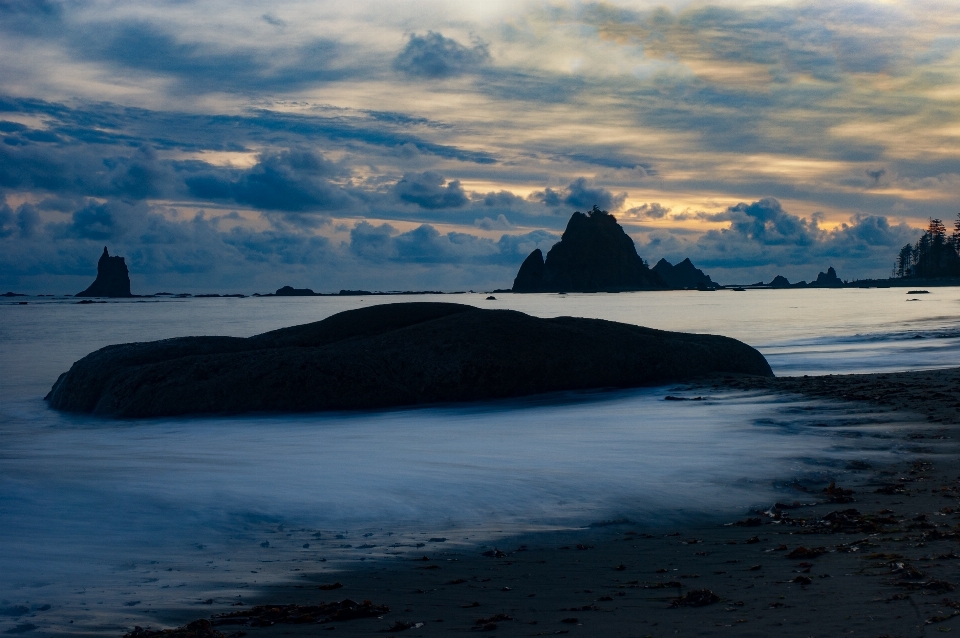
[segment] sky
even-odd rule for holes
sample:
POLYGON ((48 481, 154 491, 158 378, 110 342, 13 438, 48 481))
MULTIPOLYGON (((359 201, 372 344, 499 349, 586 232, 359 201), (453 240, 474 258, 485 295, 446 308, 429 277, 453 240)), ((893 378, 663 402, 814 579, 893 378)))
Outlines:
POLYGON ((960 206, 960 3, 935 1, 525 2, 151 0, 0 0, 0 289, 31 293, 75 293, 90 284, 103 246, 126 258, 135 292, 269 292, 285 284, 317 290, 486 290, 509 287, 521 262, 536 247, 546 251, 558 240, 572 212, 598 206, 615 214, 648 263, 689 259, 721 283, 811 279, 832 265, 843 279, 889 276, 899 247, 916 241, 931 217, 954 225, 960 206))

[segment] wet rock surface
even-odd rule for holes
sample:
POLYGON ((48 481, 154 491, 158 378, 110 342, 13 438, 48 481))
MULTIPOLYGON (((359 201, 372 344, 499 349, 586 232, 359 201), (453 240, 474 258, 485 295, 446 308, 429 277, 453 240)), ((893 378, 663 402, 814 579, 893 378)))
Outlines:
POLYGON ((688 380, 719 373, 773 376, 768 363, 756 350, 732 338, 661 331, 609 321, 563 317, 542 320, 516 311, 481 309, 459 304, 410 303, 380 305, 344 312, 315 323, 277 330, 246 339, 229 337, 188 337, 105 347, 81 359, 59 378, 46 398, 55 409, 121 417, 147 417, 201 413, 286 412, 376 408, 444 402, 488 400, 559 391, 634 387, 688 380))

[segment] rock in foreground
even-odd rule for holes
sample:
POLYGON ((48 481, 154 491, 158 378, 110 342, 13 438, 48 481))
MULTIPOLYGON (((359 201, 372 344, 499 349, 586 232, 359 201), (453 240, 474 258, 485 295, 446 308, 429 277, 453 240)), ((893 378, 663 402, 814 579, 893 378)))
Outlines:
POLYGON ((480 309, 465 305, 441 303, 402 303, 373 306, 344 312, 315 323, 281 329, 245 339, 228 337, 189 337, 105 347, 81 359, 59 378, 45 399, 57 410, 130 418, 208 413, 285 412, 382 408, 429 403, 486 400, 568 390, 640 386, 687 380, 714 373, 734 373, 773 376, 764 356, 748 345, 727 337, 669 332, 601 320, 563 317, 542 320, 516 311, 480 309))

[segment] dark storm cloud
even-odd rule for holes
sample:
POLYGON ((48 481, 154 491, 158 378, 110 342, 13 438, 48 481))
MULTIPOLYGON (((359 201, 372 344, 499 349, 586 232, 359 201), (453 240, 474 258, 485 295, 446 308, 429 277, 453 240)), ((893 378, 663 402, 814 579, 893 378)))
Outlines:
POLYGON ((422 173, 408 173, 395 185, 393 190, 398 199, 406 203, 416 204, 422 208, 431 209, 458 208, 466 205, 470 201, 458 180, 448 181, 438 173, 431 171, 422 173))
POLYGON ((425 35, 412 34, 404 48, 393 61, 393 68, 407 75, 420 78, 437 79, 456 76, 476 69, 489 61, 490 55, 485 43, 475 43, 473 47, 468 47, 439 33, 430 31, 425 35))

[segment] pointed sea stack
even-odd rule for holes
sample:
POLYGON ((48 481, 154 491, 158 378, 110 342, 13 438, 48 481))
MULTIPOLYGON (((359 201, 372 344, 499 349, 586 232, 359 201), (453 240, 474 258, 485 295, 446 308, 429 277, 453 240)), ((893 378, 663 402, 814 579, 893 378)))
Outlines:
POLYGON ((128 270, 123 257, 109 255, 106 245, 98 262, 98 273, 96 279, 90 287, 74 296, 78 297, 132 297, 128 270))
POLYGON ((514 283, 513 292, 614 292, 668 288, 664 281, 646 266, 638 255, 633 241, 616 221, 614 216, 594 206, 589 213, 574 212, 560 241, 551 248, 544 261, 539 248, 530 254, 522 265, 514 283))

